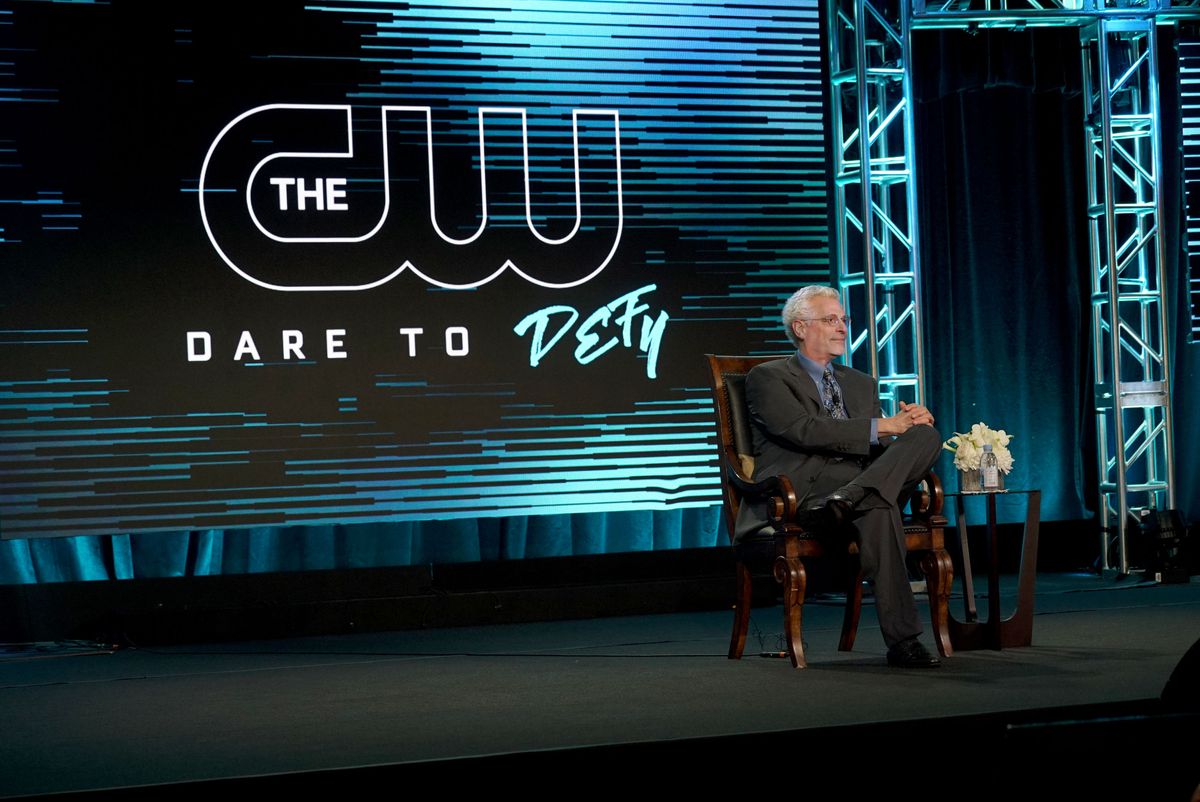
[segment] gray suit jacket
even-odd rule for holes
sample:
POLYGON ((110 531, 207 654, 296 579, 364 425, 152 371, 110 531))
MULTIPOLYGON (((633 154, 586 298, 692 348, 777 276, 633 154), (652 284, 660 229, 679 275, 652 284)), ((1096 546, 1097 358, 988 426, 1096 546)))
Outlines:
MULTIPOLYGON (((834 374, 840 388, 849 419, 832 419, 826 412, 812 378, 803 369, 796 356, 762 364, 747 374, 746 395, 753 433, 755 466, 753 479, 757 481, 769 476, 786 474, 792 482, 802 506, 820 499, 858 476, 873 452, 870 442, 871 419, 882 416, 875 380, 865 373, 834 363, 834 374)), ((737 540, 761 530, 768 522, 764 505, 742 504, 734 532, 737 540)))

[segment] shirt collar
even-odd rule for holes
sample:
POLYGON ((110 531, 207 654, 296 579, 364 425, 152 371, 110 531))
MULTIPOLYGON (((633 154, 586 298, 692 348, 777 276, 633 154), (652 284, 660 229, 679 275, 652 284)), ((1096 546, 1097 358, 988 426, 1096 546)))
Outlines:
MULTIPOLYGON (((798 363, 811 378, 818 384, 822 382, 825 369, 826 366, 812 360, 797 351, 796 355, 798 363)), ((830 366, 832 370, 832 362, 830 366)))

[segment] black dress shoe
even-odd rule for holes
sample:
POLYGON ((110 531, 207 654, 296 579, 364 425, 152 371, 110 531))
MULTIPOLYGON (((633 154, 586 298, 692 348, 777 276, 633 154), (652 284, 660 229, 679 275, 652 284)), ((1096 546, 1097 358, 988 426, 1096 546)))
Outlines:
POLYGON ((940 667, 940 660, 928 651, 917 638, 910 638, 895 645, 887 652, 887 659, 889 666, 901 668, 935 668, 940 667))
POLYGON ((826 498, 823 506, 831 523, 838 527, 844 527, 850 523, 854 506, 852 501, 845 495, 836 491, 826 498))
POLYGON ((853 515, 853 503, 846 497, 836 491, 823 499, 815 502, 798 514, 796 522, 807 529, 828 534, 841 531, 850 525, 853 515))
POLYGON ((840 529, 842 521, 841 514, 830 507, 825 499, 821 499, 814 502, 809 506, 798 513, 796 520, 798 524, 815 534, 830 534, 840 529))

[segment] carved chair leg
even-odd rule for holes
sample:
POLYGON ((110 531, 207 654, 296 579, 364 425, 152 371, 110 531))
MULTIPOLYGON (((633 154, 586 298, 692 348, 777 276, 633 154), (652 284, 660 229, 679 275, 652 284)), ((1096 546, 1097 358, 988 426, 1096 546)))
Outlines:
POLYGON ((938 651, 944 658, 953 655, 949 632, 949 612, 948 607, 953 577, 952 559, 944 548, 928 551, 922 558, 921 565, 926 581, 929 598, 933 634, 938 651))
POLYGON ((861 613, 863 592, 862 585, 863 576, 859 559, 857 553, 849 556, 848 577, 848 585, 846 589, 846 603, 842 631, 838 647, 840 651, 851 651, 855 642, 861 613))
POLYGON ((805 569, 800 559, 793 556, 779 556, 774 563, 774 577, 783 587, 783 603, 784 623, 789 655, 794 668, 805 668, 807 665, 804 653, 802 637, 802 618, 806 579, 805 569))
POLYGON ((736 567, 736 583, 734 611, 734 620, 728 655, 728 659, 740 659, 743 655, 749 624, 752 596, 752 578, 751 573, 744 562, 738 561, 736 567))

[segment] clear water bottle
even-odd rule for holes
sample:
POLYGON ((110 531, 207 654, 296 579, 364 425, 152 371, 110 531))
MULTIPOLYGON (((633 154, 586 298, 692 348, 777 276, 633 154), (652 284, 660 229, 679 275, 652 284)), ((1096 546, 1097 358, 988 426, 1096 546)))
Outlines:
POLYGON ((998 460, 991 444, 984 444, 983 451, 980 462, 981 484, 984 490, 999 490, 999 475, 998 460))

